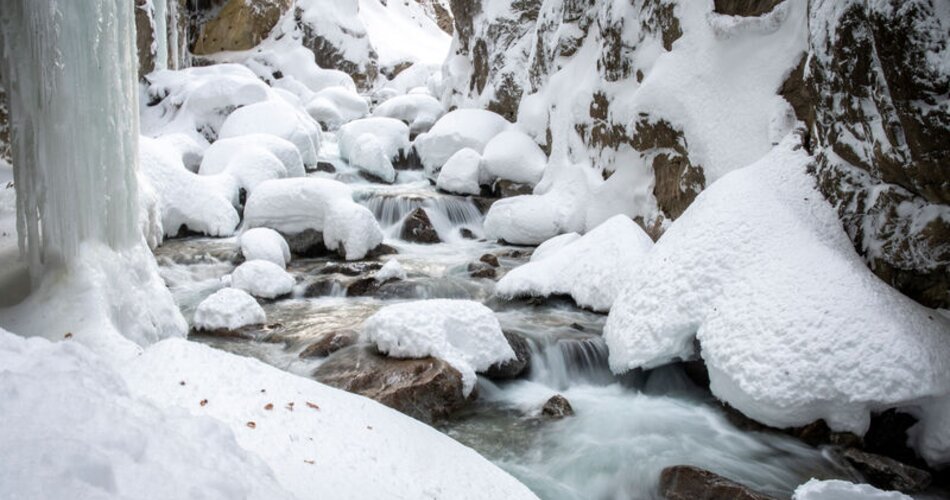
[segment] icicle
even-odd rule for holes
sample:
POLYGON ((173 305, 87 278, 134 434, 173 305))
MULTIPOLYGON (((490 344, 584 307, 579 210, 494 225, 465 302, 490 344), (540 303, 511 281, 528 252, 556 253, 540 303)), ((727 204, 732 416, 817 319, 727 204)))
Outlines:
POLYGON ((167 69, 169 66, 169 42, 170 34, 168 28, 168 15, 167 0, 152 0, 153 10, 154 36, 155 44, 154 48, 155 56, 155 70, 167 69))

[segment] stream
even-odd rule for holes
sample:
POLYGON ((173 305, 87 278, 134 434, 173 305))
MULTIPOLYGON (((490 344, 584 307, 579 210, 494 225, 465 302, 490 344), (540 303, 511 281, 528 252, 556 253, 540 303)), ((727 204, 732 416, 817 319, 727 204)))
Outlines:
MULTIPOLYGON (((335 165, 336 173, 317 172, 310 175, 337 179, 353 186, 355 199, 375 214, 409 279, 384 285, 374 297, 345 297, 345 285, 359 277, 314 272, 339 258, 295 259, 287 269, 299 282, 291 298, 263 303, 269 326, 251 336, 230 338, 199 336, 195 339, 236 354, 251 356, 287 371, 309 377, 322 360, 299 358, 300 352, 323 332, 353 329, 382 306, 398 301, 438 298, 470 299, 482 302, 495 311, 504 329, 527 337, 533 354, 527 377, 498 384, 481 377, 477 400, 438 428, 508 471, 545 499, 609 499, 656 498, 660 471, 670 465, 688 464, 705 468, 739 481, 764 493, 787 499, 796 486, 812 478, 848 478, 825 452, 780 434, 743 431, 732 424, 708 391, 694 384, 679 366, 616 377, 607 369, 607 348, 600 335, 607 316, 583 310, 564 299, 506 301, 492 296, 495 279, 470 277, 467 266, 488 252, 499 257, 499 275, 527 261, 532 249, 482 241, 482 212, 471 199, 438 193, 424 178, 421 171, 400 171, 395 185, 369 183, 337 157, 333 135, 326 132, 322 160, 335 165), (398 238, 404 217, 417 207, 424 207, 443 243, 428 245, 406 242, 398 238), (540 418, 540 406, 555 393, 568 398, 577 415, 558 420, 540 418), (306 298, 306 288, 323 279, 323 296, 306 298), (463 227, 478 239, 467 239, 460 234, 463 227)), ((232 272, 240 254, 236 238, 186 238, 166 241, 155 253, 166 282, 189 321, 198 302, 223 286, 222 277, 232 272)))

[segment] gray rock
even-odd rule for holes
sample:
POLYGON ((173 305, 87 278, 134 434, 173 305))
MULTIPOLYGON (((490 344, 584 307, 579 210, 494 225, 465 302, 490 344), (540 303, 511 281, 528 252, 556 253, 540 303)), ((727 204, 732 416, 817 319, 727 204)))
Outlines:
POLYGON ((850 448, 840 452, 840 456, 863 475, 870 484, 878 488, 886 490, 897 490, 908 493, 913 493, 925 490, 930 484, 932 479, 930 474, 926 471, 884 456, 866 452, 855 448, 850 448))
POLYGON ((419 207, 409 214, 404 222, 400 237, 404 240, 418 243, 429 244, 440 243, 441 241, 438 234, 434 228, 428 215, 424 209, 419 207))
POLYGON ((541 412, 543 416, 553 419, 561 419, 575 414, 570 402, 562 395, 559 394, 551 397, 543 406, 541 412))
POLYGON ((527 340, 519 334, 508 332, 504 332, 506 339, 516 354, 516 358, 502 363, 497 363, 492 366, 483 374, 492 379, 514 379, 526 372, 530 363, 531 354, 530 347, 527 340))
POLYGON ((707 470, 692 466, 679 465, 665 468, 661 473, 659 489, 661 496, 669 500, 773 500, 772 497, 759 493, 741 484, 707 470))

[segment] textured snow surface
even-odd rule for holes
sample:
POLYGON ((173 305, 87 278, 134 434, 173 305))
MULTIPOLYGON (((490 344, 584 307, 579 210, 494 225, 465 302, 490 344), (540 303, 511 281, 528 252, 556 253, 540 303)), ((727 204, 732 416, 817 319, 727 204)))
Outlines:
POLYGON ((406 279, 407 274, 397 259, 391 257, 382 268, 376 273, 374 277, 377 282, 384 282, 391 279, 406 279))
POLYGON ((349 156, 349 161, 350 165, 386 183, 391 183, 395 181, 396 177, 396 173, 389 156, 384 151, 382 146, 375 136, 366 132, 356 140, 354 145, 350 147, 349 156))
POLYGON ((560 234, 560 229, 557 223, 558 214, 555 207, 546 197, 530 195, 523 195, 499 200, 492 204, 484 222, 486 237, 507 241, 508 243, 529 245, 538 244, 560 234))
POLYGON ((657 243, 612 308, 605 329, 612 369, 619 373, 638 367, 651 367, 694 356, 694 337, 700 340, 714 395, 756 420, 777 427, 799 426, 823 418, 832 429, 863 434, 869 425, 869 411, 902 406, 923 398, 950 395, 950 327, 943 317, 901 295, 874 276, 855 253, 834 212, 813 187, 814 180, 804 171, 810 159, 801 149, 795 136, 790 136, 758 163, 727 175, 703 192, 657 243))
POLYGON ((240 243, 242 254, 246 260, 264 260, 272 262, 283 269, 291 259, 289 247, 284 237, 277 232, 268 228, 261 227, 247 230, 240 235, 240 243))
POLYGON ((269 134, 288 140, 296 146, 305 164, 310 165, 316 164, 321 138, 320 127, 310 116, 283 100, 278 99, 248 105, 238 109, 228 115, 220 129, 219 138, 229 138, 252 134, 269 134))
POLYGON ((365 339, 376 344, 380 351, 396 358, 419 358, 431 356, 444 360, 462 373, 465 397, 472 392, 477 379, 476 372, 487 370, 491 365, 513 359, 515 354, 501 330, 500 324, 492 311, 480 303, 466 300, 433 299, 385 306, 363 323, 362 334, 365 339))
POLYGON ((382 231, 372 212, 367 208, 348 199, 334 201, 329 204, 326 221, 324 225, 324 245, 331 250, 337 250, 348 260, 356 260, 361 259, 383 242, 384 236, 382 231))
POLYGON ((912 498, 897 491, 883 491, 866 484, 856 484, 840 480, 825 480, 812 479, 806 483, 798 487, 793 494, 793 500, 909 500, 912 498))
POLYGON ((306 108, 311 117, 323 124, 330 130, 338 129, 344 123, 365 117, 369 111, 369 106, 365 99, 351 88, 339 86, 325 88, 315 93, 313 98, 308 102, 306 108))
POLYGON ((410 94, 391 98, 382 103, 374 109, 373 116, 380 117, 385 117, 397 119, 409 125, 411 134, 418 134, 428 131, 444 113, 444 109, 441 103, 432 96, 424 94, 410 94))
POLYGON ((409 130, 406 124, 396 119, 380 117, 373 117, 350 122, 340 128, 338 137, 340 156, 345 160, 351 160, 360 143, 360 138, 367 134, 375 137, 387 158, 394 159, 409 151, 409 130))
POLYGON ((512 270, 497 283, 495 293, 504 297, 527 296, 547 296, 559 294, 569 295, 581 306, 600 311, 608 311, 621 290, 629 283, 632 272, 653 246, 653 242, 640 226, 624 215, 616 215, 577 240, 569 233, 556 238, 570 243, 552 250, 550 246, 530 262, 512 270))
POLYGON ((508 130, 497 135, 486 144, 482 158, 482 169, 485 176, 494 179, 501 179, 519 183, 534 185, 539 182, 543 174, 547 159, 543 152, 530 136, 518 130, 508 130))
POLYGON ((233 272, 231 278, 231 286, 238 289, 245 291, 254 296, 269 299, 273 299, 291 292, 295 283, 293 276, 286 272, 283 267, 266 260, 249 260, 238 266, 233 272))
POLYGON ((581 235, 575 232, 565 233, 549 239, 537 246, 530 257, 530 261, 532 262, 541 260, 555 253, 562 248, 581 238, 581 235))
POLYGON ((235 288, 223 288, 206 298, 197 306, 193 319, 193 326, 199 330, 234 330, 249 325, 262 324, 267 320, 263 309, 252 296, 243 290, 235 288))
POLYGON ((242 447, 258 456, 273 470, 278 482, 298 498, 391 499, 438 498, 451 499, 501 498, 510 499, 536 499, 527 488, 470 449, 459 444, 436 430, 369 399, 344 392, 266 365, 254 359, 232 355, 200 344, 179 341, 158 343, 125 367, 124 373, 133 392, 167 409, 184 408, 193 415, 213 417, 228 426, 242 447), (209 402, 202 407, 198 402, 205 399, 209 402))
POLYGON ((294 144, 283 138, 267 134, 248 134, 232 138, 219 139, 213 143, 204 151, 198 172, 202 175, 212 175, 227 171, 233 162, 243 156, 256 151, 262 151, 271 154, 282 163, 286 171, 286 175, 292 177, 300 177, 306 175, 301 155, 294 144))
POLYGON ((268 227, 285 234, 296 234, 308 229, 323 231, 325 218, 329 203, 341 200, 353 201, 351 189, 346 185, 334 180, 314 178, 272 180, 261 183, 249 197, 244 210, 245 222, 248 227, 268 227))
POLYGON ((476 151, 469 148, 463 148, 451 156, 439 172, 437 180, 437 185, 439 189, 450 193, 478 195, 481 191, 480 182, 480 173, 481 155, 476 151))
POLYGON ((452 155, 464 148, 470 148, 481 154, 485 146, 493 137, 509 128, 512 124, 501 116, 489 111, 477 109, 460 109, 448 113, 438 120, 429 131, 417 137, 414 144, 428 177, 437 178, 438 171, 452 155))
MULTIPOLYGON (((44 339, 26 339, 0 330, 0 412, 3 422, 0 429, 0 497, 11 499, 58 498, 120 499, 205 498, 209 499, 260 498, 294 498, 278 484, 267 464, 239 446, 232 431, 218 421, 205 417, 194 417, 182 408, 163 409, 132 394, 119 373, 101 358, 75 341, 51 342, 44 339)), ((186 405, 198 407, 199 398, 186 405)), ((155 368, 166 371, 168 366, 155 368)))

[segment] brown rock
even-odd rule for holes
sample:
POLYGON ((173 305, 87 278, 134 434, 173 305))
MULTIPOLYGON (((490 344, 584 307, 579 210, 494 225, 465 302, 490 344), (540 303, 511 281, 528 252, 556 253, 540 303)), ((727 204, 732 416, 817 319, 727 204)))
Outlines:
POLYGON ((429 244, 440 243, 441 240, 433 226, 427 213, 423 208, 419 207, 409 214, 404 222, 400 237, 404 240, 418 243, 429 244))
POLYGON ((531 351, 527 340, 518 334, 505 331, 504 334, 509 344, 512 348, 516 355, 515 359, 493 365, 483 373, 491 379, 503 380, 516 378, 525 373, 528 368, 530 363, 531 351))
POLYGON ((863 475, 868 483, 878 488, 886 490, 897 490, 908 493, 913 493, 925 490, 930 484, 932 479, 930 473, 924 470, 908 465, 887 457, 867 452, 854 448, 850 448, 840 452, 840 456, 863 475))
POLYGON ((379 289, 381 284, 372 277, 365 277, 357 280, 349 284, 346 289, 346 297, 365 296, 370 296, 375 294, 379 289))
POLYGON ((256 46, 269 35, 283 13, 289 9, 294 0, 258 0, 250 3, 245 0, 229 0, 214 18, 204 23, 192 52, 197 55, 206 55, 218 52, 248 50, 256 46))
POLYGON ((661 473, 659 489, 661 496, 669 500, 772 500, 772 497, 756 492, 736 482, 709 471, 696 467, 684 465, 666 467, 661 473))
POLYGON ((489 266, 498 268, 500 264, 497 257, 493 254, 483 254, 479 259, 479 261, 489 265, 489 266))
POLYGON ((334 262, 328 263, 317 272, 320 274, 342 274, 346 276, 359 276, 378 270, 382 267, 381 263, 373 261, 365 261, 361 262, 348 262, 342 263, 334 262))
POLYGON ((300 353, 299 358, 325 357, 337 351, 355 344, 359 337, 359 333, 354 330, 342 330, 334 332, 327 332, 316 341, 309 345, 300 353))
POLYGON ((304 291, 304 297, 310 298, 334 295, 334 293, 342 288, 342 284, 339 280, 333 279, 322 279, 317 281, 310 283, 304 291))
POLYGON ((335 387, 368 397, 419 420, 430 422, 446 417, 463 406, 467 401, 463 395, 461 374, 442 360, 430 357, 421 359, 398 359, 386 357, 365 346, 352 346, 333 353, 313 374, 317 380, 335 387))
POLYGON ((467 228, 462 227, 459 232, 461 237, 466 239, 473 240, 477 239, 476 234, 475 236, 474 232, 467 228))
POLYGON ((287 242, 291 252, 294 256, 308 258, 326 256, 329 252, 324 243, 323 237, 322 233, 313 229, 308 229, 303 232, 292 234, 281 233, 287 242))
POLYGON ((553 419, 561 419, 575 414, 571 405, 567 399, 560 394, 553 396, 543 405, 541 412, 543 416, 553 419))

